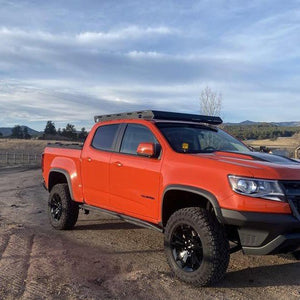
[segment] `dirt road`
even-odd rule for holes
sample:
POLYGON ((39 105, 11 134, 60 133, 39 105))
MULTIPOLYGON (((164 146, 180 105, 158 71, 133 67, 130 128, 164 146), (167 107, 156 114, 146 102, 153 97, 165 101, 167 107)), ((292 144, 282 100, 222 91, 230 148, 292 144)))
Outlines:
POLYGON ((91 212, 88 216, 81 214, 74 231, 56 231, 50 228, 46 214, 47 193, 41 186, 40 170, 34 169, 28 170, 20 169, 0 169, 0 299, 195 299, 300 299, 300 262, 274 256, 262 257, 244 256, 240 253, 233 254, 225 280, 213 288, 193 288, 173 278, 166 263, 163 251, 163 238, 160 233, 128 224, 108 216, 91 212))

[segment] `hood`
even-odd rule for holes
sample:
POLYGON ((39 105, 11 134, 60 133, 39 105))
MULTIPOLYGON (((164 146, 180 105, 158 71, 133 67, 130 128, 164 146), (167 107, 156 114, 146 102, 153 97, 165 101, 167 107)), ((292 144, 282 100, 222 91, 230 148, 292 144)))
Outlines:
POLYGON ((218 151, 213 153, 205 154, 196 154, 199 155, 203 155, 207 158, 212 159, 221 163, 225 164, 230 174, 230 165, 240 166, 240 174, 232 174, 235 175, 245 175, 245 173, 251 173, 253 177, 260 178, 270 179, 291 180, 300 180, 300 162, 286 157, 276 155, 257 152, 230 152, 218 151))

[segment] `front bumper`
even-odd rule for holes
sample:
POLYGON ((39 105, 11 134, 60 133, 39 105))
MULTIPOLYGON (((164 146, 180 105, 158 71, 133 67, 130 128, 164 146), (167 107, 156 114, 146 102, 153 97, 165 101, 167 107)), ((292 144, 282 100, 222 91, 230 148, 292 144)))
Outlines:
POLYGON ((262 255, 292 252, 296 250, 300 249, 300 221, 294 216, 290 214, 259 213, 255 212, 244 212, 225 209, 221 209, 222 216, 226 225, 231 225, 237 227, 238 232, 242 249, 245 254, 262 255))

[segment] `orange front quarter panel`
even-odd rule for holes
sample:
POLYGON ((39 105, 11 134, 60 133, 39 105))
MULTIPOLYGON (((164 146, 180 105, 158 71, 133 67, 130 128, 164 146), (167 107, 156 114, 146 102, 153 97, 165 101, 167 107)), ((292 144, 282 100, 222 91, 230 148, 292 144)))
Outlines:
POLYGON ((241 195, 234 192, 229 198, 227 198, 222 200, 220 204, 222 208, 233 210, 242 211, 255 212, 268 213, 272 213, 291 214, 291 211, 289 203, 285 202, 257 198, 241 195))
MULTIPOLYGON (((234 192, 229 184, 228 177, 229 174, 235 174, 239 176, 252 177, 255 175, 256 168, 246 168, 241 164, 229 164, 225 161, 212 159, 209 155, 202 154, 196 155, 188 155, 175 152, 167 148, 166 155, 162 169, 162 183, 160 193, 162 201, 165 190, 171 185, 183 185, 187 187, 196 188, 206 191, 215 196, 218 202, 219 207, 232 210, 268 213, 276 213, 291 214, 289 203, 244 196, 234 192)), ((263 174, 260 169, 260 174, 268 178, 269 172, 267 168, 263 174)), ((160 213, 160 219, 162 218, 160 213)))

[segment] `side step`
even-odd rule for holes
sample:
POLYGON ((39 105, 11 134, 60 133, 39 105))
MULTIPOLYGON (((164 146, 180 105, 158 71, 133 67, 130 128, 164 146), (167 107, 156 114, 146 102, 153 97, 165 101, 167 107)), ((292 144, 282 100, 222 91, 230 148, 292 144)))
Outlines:
POLYGON ((80 204, 79 207, 85 211, 85 213, 86 213, 91 210, 94 211, 108 214, 116 217, 124 221, 143 227, 153 229, 162 233, 163 233, 163 228, 162 228, 158 225, 132 217, 126 215, 111 211, 105 209, 92 206, 84 204, 80 204))

